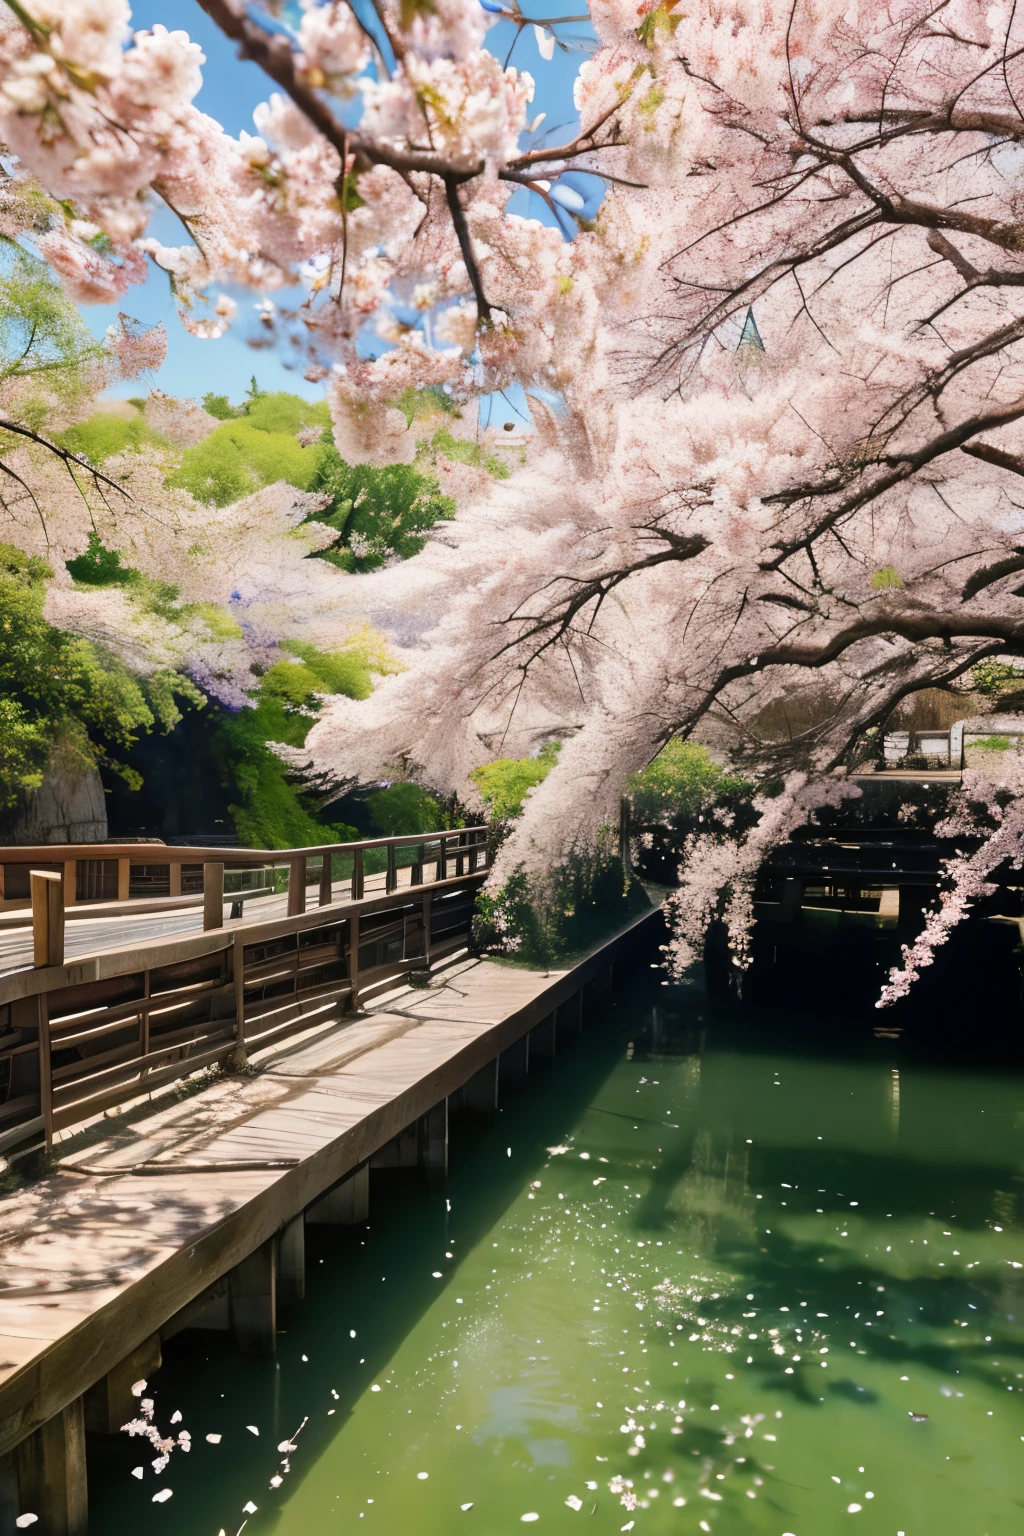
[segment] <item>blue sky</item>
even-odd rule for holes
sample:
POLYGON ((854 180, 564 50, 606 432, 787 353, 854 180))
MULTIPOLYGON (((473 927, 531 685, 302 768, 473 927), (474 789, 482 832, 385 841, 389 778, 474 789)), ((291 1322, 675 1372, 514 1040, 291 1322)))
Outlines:
MULTIPOLYGON (((96 335, 102 335, 121 309, 149 325, 164 321, 169 340, 166 362, 151 382, 171 394, 198 398, 210 390, 239 400, 254 373, 263 389, 289 389, 310 398, 321 398, 323 386, 307 384, 300 368, 288 369, 274 351, 250 349, 245 338, 255 329, 249 321, 259 294, 238 291, 239 315, 232 330, 219 340, 198 340, 181 328, 165 275, 152 268, 148 282, 128 291, 120 305, 84 307, 82 314, 96 335)), ((196 105, 221 122, 233 136, 243 130, 254 132, 252 109, 269 95, 272 85, 255 65, 238 59, 234 50, 194 0, 135 0, 131 23, 139 30, 161 23, 170 29, 185 29, 205 52, 204 83, 196 105)), ((556 51, 551 63, 541 60, 530 28, 518 40, 511 62, 534 75, 537 90, 531 113, 546 112, 545 130, 562 125, 554 140, 569 136, 577 121, 572 99, 573 80, 584 53, 556 51)), ((516 34, 512 23, 502 21, 489 32, 486 44, 503 61, 516 34)), ((171 214, 157 214, 150 231, 169 243, 180 244, 186 238, 171 214)), ((513 211, 553 222, 542 200, 524 190, 512 202, 513 211)), ((570 10, 556 0, 540 0, 528 13, 540 16, 566 15, 570 10)), ((112 391, 121 397, 139 394, 146 381, 133 381, 112 391)), ((589 26, 565 28, 565 35, 589 36, 589 26)))

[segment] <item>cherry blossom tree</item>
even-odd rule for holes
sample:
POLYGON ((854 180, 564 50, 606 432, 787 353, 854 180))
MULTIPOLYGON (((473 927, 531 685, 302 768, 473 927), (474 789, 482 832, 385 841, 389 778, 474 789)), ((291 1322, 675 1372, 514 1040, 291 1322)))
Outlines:
POLYGON ((364 703, 334 699, 308 741, 320 769, 348 777, 399 765, 469 794, 471 770, 496 752, 562 738, 558 764, 530 797, 496 871, 540 870, 614 819, 623 781, 673 737, 726 732, 747 774, 785 782, 741 856, 694 849, 688 878, 726 889, 740 959, 749 864, 856 763, 866 734, 918 689, 956 685, 980 662, 1024 649, 1024 526, 1017 489, 1024 470, 1024 203, 1024 22, 1013 3, 717 0, 690 12, 674 1, 592 0, 596 45, 575 83, 580 132, 552 145, 527 120, 534 82, 482 46, 495 16, 540 26, 541 68, 558 26, 490 1, 376 2, 371 26, 340 0, 263 15, 240 0, 200 0, 209 16, 268 77, 269 99, 237 140, 194 106, 203 56, 182 32, 131 32, 127 0, 6 0, 0 73, 0 133, 10 150, 10 234, 32 239, 77 301, 119 299, 153 262, 168 274, 186 327, 213 339, 231 323, 240 287, 267 294, 266 322, 304 338, 310 378, 325 380, 339 451, 352 460, 412 460, 429 410, 456 412, 474 432, 473 399, 518 382, 532 392, 536 430, 524 436, 520 472, 502 481, 464 464, 448 486, 460 511, 407 566, 334 583, 332 623, 370 621, 389 632, 405 666, 364 703), (525 185, 545 199, 565 229, 511 214, 508 200, 525 185), (175 212, 188 239, 174 248, 146 233, 158 202, 175 212), (802 698, 805 723, 781 736, 770 723, 802 698), (359 341, 371 319, 390 348, 371 360, 359 341), (299 284, 305 297, 289 314, 269 297, 299 284))

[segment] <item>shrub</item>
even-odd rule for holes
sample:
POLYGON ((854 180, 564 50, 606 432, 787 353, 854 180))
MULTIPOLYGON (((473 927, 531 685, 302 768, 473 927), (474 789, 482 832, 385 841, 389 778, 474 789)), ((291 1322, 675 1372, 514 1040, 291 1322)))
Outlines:
POLYGON ((500 759, 473 770, 470 776, 488 807, 493 819, 498 822, 507 822, 520 814, 527 792, 544 780, 555 764, 561 748, 561 742, 551 741, 544 745, 536 756, 519 759, 500 759))

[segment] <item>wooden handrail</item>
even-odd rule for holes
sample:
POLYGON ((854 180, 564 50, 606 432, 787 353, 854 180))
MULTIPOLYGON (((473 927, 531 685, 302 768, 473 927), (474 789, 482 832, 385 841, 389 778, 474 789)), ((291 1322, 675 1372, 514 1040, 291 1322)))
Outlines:
POLYGON ((335 855, 379 848, 415 847, 472 835, 478 843, 486 840, 487 828, 481 824, 435 832, 422 832, 287 849, 261 849, 142 843, 106 843, 26 845, 0 845, 0 864, 64 864, 78 860, 113 861, 126 859, 139 864, 195 864, 216 861, 235 866, 248 866, 278 862, 282 864, 301 857, 316 858, 328 853, 335 855))
MULTIPOLYGON (((356 1006, 360 996, 468 945, 476 890, 485 878, 484 869, 450 876, 446 868, 440 879, 322 905, 301 913, 244 922, 233 929, 169 936, 63 961, 52 949, 37 958, 37 966, 0 976, 0 1151, 9 1155, 31 1149, 41 1133, 48 1150, 56 1133, 206 1067, 226 1062, 240 1048, 264 1048, 356 1006)), ((59 933, 64 915, 59 903, 60 876, 36 872, 37 900, 59 933)), ((482 828, 471 830, 471 847, 487 848, 482 828)), ((436 840, 421 833, 412 845, 436 840)), ((439 835, 462 840, 465 831, 439 835)))

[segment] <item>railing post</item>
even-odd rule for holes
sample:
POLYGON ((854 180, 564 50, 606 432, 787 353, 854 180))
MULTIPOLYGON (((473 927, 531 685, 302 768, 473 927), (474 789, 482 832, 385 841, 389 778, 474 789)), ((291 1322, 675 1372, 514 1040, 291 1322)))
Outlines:
POLYGON ((446 842, 445 838, 442 834, 438 840, 438 855, 435 867, 435 881, 440 881, 445 878, 446 870, 446 842))
POLYGON ((426 967, 429 968, 431 961, 431 931, 432 909, 432 896, 429 891, 424 894, 422 901, 424 941, 424 959, 426 967))
POLYGON ((53 872, 43 872, 31 870, 30 875, 34 961, 36 967, 61 965, 64 961, 64 917, 63 876, 53 872))
POLYGON ((304 856, 291 859, 289 866, 287 912, 288 917, 301 915, 305 911, 306 899, 305 879, 306 871, 306 860, 304 856))
POLYGON ((77 859, 64 861, 64 877, 63 898, 64 906, 67 907, 75 904, 77 900, 77 859))
POLYGON ((52 1071, 49 1020, 49 1003, 48 994, 42 992, 37 999, 39 1070, 40 1112, 44 1127, 44 1147, 47 1154, 52 1150, 53 1134, 52 1089, 52 1071))
POLYGON ((353 866, 351 880, 351 898, 356 901, 364 898, 364 870, 363 851, 360 847, 353 852, 353 866))
POLYGON ((397 887, 396 850, 394 844, 388 843, 387 851, 386 893, 392 893, 397 887))
POLYGON ((131 862, 129 858, 121 858, 117 860, 118 868, 118 890, 117 897, 118 901, 128 900, 130 896, 130 878, 131 862))
POLYGON ((410 871, 410 885, 422 885, 424 876, 423 870, 424 866, 425 846, 421 843, 416 846, 416 857, 410 871))
POLYGON ((182 893, 182 865, 180 860, 169 862, 169 896, 174 897, 180 897, 182 893))
POLYGON ((236 930, 234 935, 232 957, 232 975, 235 1005, 235 1034, 237 1047, 244 1053, 245 1047, 244 973, 244 939, 241 931, 236 930))
POLYGON ((464 852, 465 844, 465 833, 460 831, 456 847, 456 877, 462 877, 465 873, 465 856, 464 852))
POLYGON ((225 865, 221 862, 205 862, 203 868, 203 926, 205 932, 223 927, 224 880, 225 865))
POLYGON ((333 900, 333 855, 331 851, 325 850, 322 856, 322 863, 319 887, 319 906, 325 906, 331 905, 333 900))
POLYGON ((358 913, 352 913, 349 919, 349 976, 351 992, 351 1004, 354 1012, 358 1005, 359 979, 359 944, 360 922, 358 913))

